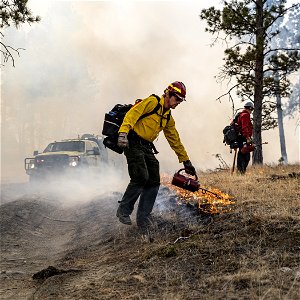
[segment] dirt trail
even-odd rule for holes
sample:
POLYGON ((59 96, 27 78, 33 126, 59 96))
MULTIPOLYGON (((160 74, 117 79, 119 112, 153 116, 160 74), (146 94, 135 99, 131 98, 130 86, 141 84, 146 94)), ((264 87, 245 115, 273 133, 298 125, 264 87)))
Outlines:
MULTIPOLYGON (((91 199, 83 204, 70 205, 66 206, 55 197, 36 194, 29 194, 25 184, 18 190, 23 189, 24 194, 19 193, 14 201, 11 192, 4 191, 2 195, 0 215, 1 249, 0 263, 1 267, 0 280, 0 299, 55 299, 51 290, 47 297, 42 295, 44 286, 32 279, 32 275, 49 266, 57 266, 63 261, 65 271, 70 266, 74 265, 73 255, 86 251, 89 246, 99 244, 104 240, 109 239, 114 230, 118 230, 114 214, 119 194, 104 195, 91 199)), ((84 270, 84 267, 77 262, 77 266, 84 270)), ((57 290, 53 282, 53 291, 57 290)))

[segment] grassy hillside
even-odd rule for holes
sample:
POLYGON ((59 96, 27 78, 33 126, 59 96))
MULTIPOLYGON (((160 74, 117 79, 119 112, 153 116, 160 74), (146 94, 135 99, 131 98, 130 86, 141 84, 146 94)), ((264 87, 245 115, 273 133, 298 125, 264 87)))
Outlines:
MULTIPOLYGON (((118 232, 97 242, 90 241, 88 245, 83 246, 68 254, 61 263, 61 268, 83 268, 87 270, 81 277, 81 285, 78 284, 78 279, 68 279, 68 286, 73 286, 73 297, 77 299, 270 299, 300 299, 300 274, 299 263, 300 245, 299 164, 294 166, 260 167, 251 167, 245 176, 234 175, 230 176, 229 171, 224 171, 198 174, 203 187, 218 189, 233 196, 235 203, 230 205, 230 209, 219 214, 209 215, 198 214, 184 205, 172 205, 162 210, 157 208, 155 214, 155 222, 148 234, 143 234, 134 226, 130 227, 120 225, 118 232)), ((63 300, 67 294, 61 288, 60 292, 63 300)))
POLYGON ((160 190, 153 213, 154 221, 149 231, 140 231, 135 225, 127 226, 119 223, 115 215, 118 203, 122 195, 118 193, 104 194, 72 206, 63 202, 60 197, 42 193, 26 194, 1 205, 1 246, 0 299, 56 299, 113 299, 178 300, 201 299, 208 300, 223 299, 300 300, 300 172, 299 165, 271 167, 253 167, 243 176, 225 171, 198 173, 201 186, 225 197, 225 201, 199 193, 190 194, 177 190, 168 183, 171 179, 163 178, 164 184, 160 190), (55 267, 43 271, 50 265, 55 267))

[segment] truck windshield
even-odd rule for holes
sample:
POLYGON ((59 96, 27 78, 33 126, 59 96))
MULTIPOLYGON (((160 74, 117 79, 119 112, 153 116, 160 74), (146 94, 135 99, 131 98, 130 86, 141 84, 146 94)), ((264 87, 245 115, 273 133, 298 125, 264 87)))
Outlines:
POLYGON ((84 152, 84 142, 80 141, 69 141, 65 142, 58 142, 49 144, 43 152, 50 152, 67 151, 73 151, 84 152))

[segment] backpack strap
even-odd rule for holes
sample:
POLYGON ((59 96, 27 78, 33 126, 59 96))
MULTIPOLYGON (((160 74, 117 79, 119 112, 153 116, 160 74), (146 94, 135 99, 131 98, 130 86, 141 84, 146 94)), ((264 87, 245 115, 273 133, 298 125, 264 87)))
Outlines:
POLYGON ((151 111, 139 117, 138 121, 155 113, 157 113, 157 112, 161 106, 160 103, 160 97, 154 94, 150 95, 153 96, 157 99, 158 102, 155 108, 151 111))
MULTIPOLYGON (((156 98, 158 102, 155 108, 151 111, 147 113, 146 113, 139 118, 138 121, 153 114, 157 113, 161 106, 160 101, 160 97, 154 94, 150 95, 153 96, 156 98)), ((167 119, 167 123, 168 123, 171 117, 171 111, 170 111, 166 118, 167 119)), ((165 117, 161 117, 160 125, 162 128, 162 119, 165 117)))
MULTIPOLYGON (((166 118, 167 119, 166 124, 168 123, 171 117, 171 109, 170 111, 166 118)), ((158 102, 160 102, 160 97, 154 94, 151 95, 154 96, 157 98, 158 102)), ((161 126, 162 128, 162 119, 165 117, 161 117, 160 127, 161 126)), ((159 105, 160 107, 160 104, 159 105)))
POLYGON ((233 123, 237 123, 240 116, 242 112, 238 112, 240 113, 236 113, 238 114, 234 117, 233 122, 233 123))
POLYGON ((242 113, 243 112, 239 112, 234 118, 231 124, 235 129, 240 136, 240 132, 241 128, 239 124, 238 123, 239 118, 242 113))
POLYGON ((167 123, 168 123, 171 117, 171 109, 167 117, 167 123))
POLYGON ((162 116, 160 122, 160 127, 162 127, 162 121, 163 119, 167 119, 166 124, 168 123, 171 117, 171 109, 166 118, 162 116))

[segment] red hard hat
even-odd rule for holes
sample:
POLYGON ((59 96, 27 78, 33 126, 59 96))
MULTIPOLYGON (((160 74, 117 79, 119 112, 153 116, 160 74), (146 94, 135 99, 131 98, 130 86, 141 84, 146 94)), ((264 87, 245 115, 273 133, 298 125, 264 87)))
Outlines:
POLYGON ((167 87, 167 90, 171 92, 176 94, 180 99, 185 101, 186 93, 186 89, 185 85, 181 82, 180 81, 176 81, 172 83, 167 87))

